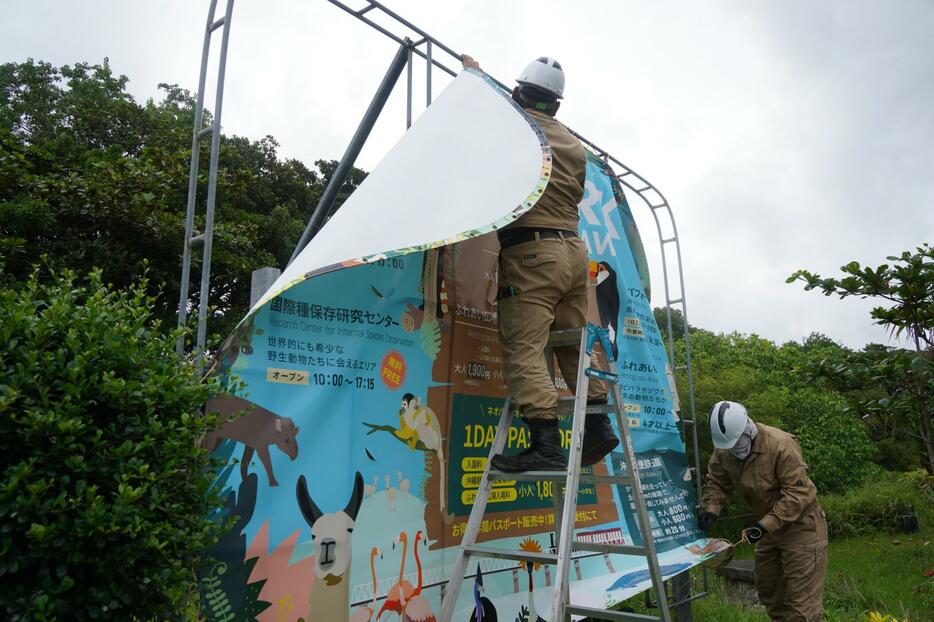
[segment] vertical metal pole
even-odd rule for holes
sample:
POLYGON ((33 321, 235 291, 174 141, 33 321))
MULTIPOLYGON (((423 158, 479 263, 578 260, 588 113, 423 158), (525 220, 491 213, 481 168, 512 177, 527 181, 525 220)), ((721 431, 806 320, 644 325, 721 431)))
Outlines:
POLYGON ((413 55, 411 47, 407 50, 407 94, 406 117, 406 129, 410 129, 412 122, 412 112, 413 80, 413 55))
POLYGON ((692 602, 689 600, 691 588, 690 583, 690 571, 685 571, 673 577, 670 582, 672 589, 672 597, 675 603, 681 603, 676 607, 677 622, 692 622, 692 602))
MULTIPOLYGON (((183 328, 187 320, 191 257, 191 240, 192 236, 196 197, 200 150, 200 132, 203 119, 203 106, 206 77, 213 23, 217 0, 211 0, 206 23, 205 30, 194 120, 185 227, 185 236, 184 240, 178 316, 178 326, 183 328)), ((181 357, 184 353, 185 336, 180 334, 176 346, 176 354, 181 357)))
POLYGON ((210 274, 217 178, 224 84, 231 20, 234 0, 228 0, 226 9, 219 61, 210 161, 204 239, 203 261, 201 275, 201 288, 197 337, 196 368, 200 372, 206 338, 206 326, 209 298, 210 274))
POLYGON ((406 41, 398 50, 393 60, 338 166, 323 193, 287 264, 291 264, 320 227, 328 213, 340 189, 343 185, 360 151, 385 104, 403 69, 407 59, 407 53, 410 48, 410 42, 406 41))
POLYGON ((426 76, 426 107, 431 105, 432 97, 432 43, 429 39, 426 46, 427 73, 426 76))

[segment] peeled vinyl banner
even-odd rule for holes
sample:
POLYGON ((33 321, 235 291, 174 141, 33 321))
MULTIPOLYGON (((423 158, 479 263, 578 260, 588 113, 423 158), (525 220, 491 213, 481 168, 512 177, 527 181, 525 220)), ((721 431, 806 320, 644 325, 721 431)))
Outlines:
MULTIPOLYGON (((551 149, 537 125, 483 75, 467 70, 449 85, 244 319, 222 348, 217 367, 229 391, 208 405, 229 420, 206 440, 209 448, 228 463, 217 475, 233 526, 213 550, 200 580, 210 620, 313 621, 434 620, 461 543, 506 395, 496 309, 498 243, 495 232, 532 207, 546 186, 551 170, 551 149)), ((592 259, 591 321, 608 329, 618 355, 617 367, 663 575, 678 574, 703 560, 705 542, 693 519, 694 490, 681 436, 679 408, 666 354, 649 305, 647 264, 635 223, 613 171, 597 157, 589 154, 579 230, 592 259)), ((555 568, 479 557, 470 563, 453 620, 533 621, 548 614, 555 568)), ((493 488, 477 542, 507 550, 546 551, 554 548, 553 486, 547 482, 502 481, 493 488)), ((572 603, 599 607, 620 601, 650 587, 643 557, 576 553, 569 577, 572 603)), ((605 543, 641 543, 627 487, 587 484, 579 489, 576 538, 605 543)), ((507 454, 529 446, 528 428, 517 420, 509 434, 507 454)), ((598 474, 621 473, 623 455, 615 453, 591 469, 598 474)))

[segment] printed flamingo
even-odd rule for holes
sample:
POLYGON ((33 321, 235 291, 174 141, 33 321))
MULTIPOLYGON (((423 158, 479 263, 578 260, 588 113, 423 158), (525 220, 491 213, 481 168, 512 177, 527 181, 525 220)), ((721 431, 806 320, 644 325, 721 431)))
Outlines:
POLYGON ((393 542, 394 549, 397 542, 401 542, 403 549, 398 582, 389 590, 386 600, 378 613, 376 618, 379 620, 382 614, 387 610, 396 611, 401 619, 404 609, 406 603, 414 591, 413 586, 403 578, 407 549, 408 540, 407 536, 404 532, 400 532, 399 536, 393 542))
POLYGON ((423 583, 422 568, 418 551, 418 542, 423 541, 423 532, 417 531, 413 545, 413 552, 417 567, 417 587, 413 590, 412 594, 406 603, 404 603, 403 614, 406 622, 436 622, 436 618, 427 601, 421 594, 423 583))
POLYGON ((370 561, 373 584, 373 599, 370 607, 364 606, 356 610, 350 620, 350 622, 370 622, 374 613, 377 594, 377 580, 375 570, 375 559, 377 556, 382 557, 380 550, 376 547, 371 548, 371 561, 370 561))

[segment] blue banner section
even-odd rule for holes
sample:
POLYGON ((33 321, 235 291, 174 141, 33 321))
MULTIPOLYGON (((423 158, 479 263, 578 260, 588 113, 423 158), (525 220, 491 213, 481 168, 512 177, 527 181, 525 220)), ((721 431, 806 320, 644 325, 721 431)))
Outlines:
MULTIPOLYGON (((215 560, 204 569, 203 582, 214 619, 296 620, 367 620, 386 615, 428 620, 438 609, 478 488, 506 392, 496 320, 496 263, 498 248, 495 235, 478 231, 478 235, 451 245, 398 255, 305 278, 266 302, 240 325, 222 349, 220 365, 232 391, 208 405, 227 421, 205 441, 229 466, 219 471, 217 484, 227 492, 232 531, 209 553, 215 560)), ((593 279, 591 320, 608 328, 618 359, 621 388, 662 563, 672 573, 699 563, 693 493, 665 351, 649 305, 646 258, 626 200, 612 171, 598 158, 590 156, 579 230, 589 249, 593 279)), ((497 481, 479 539, 503 549, 541 551, 554 547, 554 487, 540 483, 497 481)), ((466 622, 484 601, 508 621, 546 610, 553 580, 551 567, 528 567, 504 560, 484 560, 470 569, 454 618, 466 622)), ((645 589, 648 579, 643 558, 590 554, 576 558, 571 576, 574 601, 599 607, 645 589)), ((628 490, 607 485, 584 486, 578 495, 577 538, 599 542, 640 543, 628 490)), ((509 448, 528 447, 528 428, 517 423, 510 432, 509 448)), ((591 468, 601 474, 619 472, 622 456, 615 454, 591 468)))

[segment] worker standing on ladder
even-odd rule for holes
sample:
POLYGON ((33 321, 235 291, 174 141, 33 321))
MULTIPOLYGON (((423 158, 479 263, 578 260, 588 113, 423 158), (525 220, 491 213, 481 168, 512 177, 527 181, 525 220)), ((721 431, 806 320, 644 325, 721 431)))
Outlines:
MULTIPOLYGON (((540 57, 527 65, 512 92, 513 99, 543 131, 552 150, 552 171, 544 192, 532 209, 498 232, 500 248, 498 268, 498 318, 507 384, 513 399, 530 429, 530 446, 515 456, 497 455, 492 458, 492 467, 509 472, 546 470, 558 471, 567 470, 567 460, 563 452, 556 410, 557 391, 546 364, 545 351, 550 331, 585 327, 587 320, 588 256, 586 247, 578 235, 578 206, 583 196, 586 167, 586 150, 566 127, 554 118, 563 96, 565 77, 561 66, 554 58, 540 57)), ((582 466, 600 462, 619 443, 606 413, 587 416, 582 451, 582 466)), ((575 391, 579 345, 554 348, 561 372, 571 391, 575 391)), ((606 404, 606 389, 602 382, 593 380, 589 383, 588 404, 606 404)), ((480 70, 479 63, 465 54, 462 58, 463 66, 480 70)))
POLYGON ((823 586, 826 572, 828 540, 826 519, 817 499, 816 488, 809 478, 801 450, 794 436, 781 430, 752 421, 742 405, 736 402, 722 401, 715 404, 710 414, 710 427, 715 450, 709 461, 707 481, 702 501, 702 513, 698 521, 700 528, 706 532, 717 519, 730 492, 735 488, 750 506, 758 523, 743 532, 744 540, 756 545, 755 564, 755 581, 758 594, 772 620, 786 622, 815 622, 821 619, 823 586))

